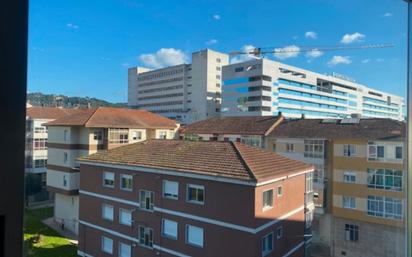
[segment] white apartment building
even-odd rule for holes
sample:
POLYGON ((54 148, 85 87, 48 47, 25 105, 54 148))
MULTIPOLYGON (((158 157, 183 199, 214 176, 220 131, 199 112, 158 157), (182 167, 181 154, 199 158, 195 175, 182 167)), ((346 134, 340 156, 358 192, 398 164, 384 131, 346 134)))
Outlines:
POLYGON ((184 64, 153 70, 140 67, 136 67, 128 69, 128 105, 133 108, 144 109, 176 120, 182 123, 188 123, 219 115, 221 103, 222 67, 230 62, 227 54, 214 51, 209 49, 205 49, 197 52, 192 53, 192 64, 184 64))
POLYGON ((60 225, 64 224, 65 229, 69 230, 76 234, 78 233, 79 193, 79 164, 77 159, 100 151, 110 149, 127 144, 139 142, 148 139, 174 139, 179 126, 175 121, 166 118, 143 110, 136 110, 116 108, 107 108, 101 107, 96 109, 82 109, 81 112, 58 119, 46 124, 48 128, 48 153, 47 176, 47 189, 51 192, 55 192, 54 213, 54 221, 60 225))
POLYGON ((223 68, 222 105, 221 109, 222 115, 227 116, 259 115, 266 116, 277 115, 280 111, 286 118, 297 118, 303 115, 308 118, 331 118, 364 117, 389 118, 399 120, 404 120, 404 101, 403 97, 376 90, 357 83, 340 75, 324 75, 266 59, 256 59, 249 61, 228 65, 223 68))
POLYGON ((26 147, 25 151, 26 161, 26 172, 28 173, 43 174, 45 179, 47 160, 47 127, 42 125, 43 124, 65 116, 75 112, 75 110, 65 109, 61 108, 41 107, 28 107, 26 111, 26 147))

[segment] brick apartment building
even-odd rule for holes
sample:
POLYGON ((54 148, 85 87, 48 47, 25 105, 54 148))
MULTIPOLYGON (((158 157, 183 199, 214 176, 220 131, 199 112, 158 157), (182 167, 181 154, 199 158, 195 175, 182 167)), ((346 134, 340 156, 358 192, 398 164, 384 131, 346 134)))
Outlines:
POLYGON ((78 233, 78 202, 79 178, 80 180, 78 157, 84 156, 123 145, 137 142, 152 138, 173 139, 179 126, 176 122, 165 117, 142 110, 137 110, 101 107, 96 109, 81 109, 74 114, 60 118, 46 124, 48 128, 48 138, 47 189, 55 194, 54 205, 54 221, 62 226, 67 230, 78 233))
POLYGON ((157 256, 204 257, 229 256, 244 257, 279 256, 302 257, 305 251, 304 226, 306 173, 313 171, 313 166, 297 161, 254 147, 247 146, 238 142, 194 141, 184 140, 148 140, 143 142, 132 144, 101 152, 79 159, 80 167, 80 186, 79 243, 78 254, 82 256, 119 256, 123 257, 138 256, 157 256))

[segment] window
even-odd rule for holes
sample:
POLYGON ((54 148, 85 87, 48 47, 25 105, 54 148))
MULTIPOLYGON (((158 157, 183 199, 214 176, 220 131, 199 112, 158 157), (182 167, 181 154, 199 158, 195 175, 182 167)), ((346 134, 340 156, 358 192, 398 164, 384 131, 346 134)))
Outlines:
POLYGON ((235 70, 235 72, 240 72, 244 71, 244 67, 236 67, 235 70))
POLYGON ((119 245, 119 257, 131 257, 131 245, 120 242, 119 245))
POLYGON ((370 188, 381 189, 397 191, 402 191, 403 177, 402 171, 400 170, 382 169, 368 169, 368 178, 367 180, 369 189, 370 188))
POLYGON ((324 154, 324 145, 323 140, 304 140, 304 157, 315 158, 323 158, 324 154))
POLYGON ((221 86, 221 84, 220 83, 216 83, 216 87, 220 88, 221 86))
POLYGON ((286 151, 289 152, 294 152, 294 144, 292 143, 286 143, 286 151))
POLYGON ((216 79, 219 79, 220 81, 221 77, 220 75, 216 75, 216 79))
POLYGON ((140 208, 146 210, 153 210, 154 204, 154 192, 144 190, 140 190, 140 208))
POLYGON ((219 71, 221 71, 221 67, 217 66, 216 65, 216 70, 219 71))
POLYGON ((142 132, 140 131, 133 131, 133 134, 132 139, 135 140, 141 140, 142 138, 142 132))
POLYGON ((107 187, 114 188, 114 176, 115 176, 113 172, 104 172, 103 175, 103 186, 107 187))
POLYGON ((186 228, 186 243, 192 245, 200 247, 203 247, 204 239, 204 233, 203 228, 198 227, 190 225, 187 225, 186 228))
POLYGON ((119 210, 119 220, 120 224, 127 225, 127 226, 131 226, 132 224, 132 211, 130 210, 128 210, 121 208, 119 210))
POLYGON ((343 196, 342 201, 343 201, 342 206, 343 204, 343 208, 356 209, 356 198, 354 197, 343 196))
POLYGON ((159 131, 159 139, 167 139, 167 132, 165 131, 159 131))
POLYGON ((114 217, 114 207, 110 205, 106 204, 103 204, 102 207, 102 218, 108 220, 113 221, 114 217))
POLYGON ((384 146, 377 146, 377 156, 378 158, 382 158, 386 157, 384 155, 384 146))
POLYGON ((385 218, 392 219, 402 219, 403 217, 403 204, 401 199, 391 198, 392 197, 372 196, 368 196, 368 215, 385 218))
POLYGON ((63 161, 65 164, 68 162, 68 153, 66 152, 64 152, 63 161))
POLYGON ((66 130, 64 130, 64 141, 66 142, 68 138, 68 131, 66 130))
POLYGON ((345 144, 344 147, 343 154, 344 156, 348 156, 348 157, 356 155, 356 150, 355 145, 345 144))
POLYGON ((35 160, 34 161, 34 168, 39 168, 46 167, 47 165, 47 159, 37 159, 35 160))
POLYGON ((178 199, 178 182, 171 181, 165 180, 163 182, 163 196, 166 198, 174 199, 178 199))
POLYGON ((272 146, 272 151, 275 152, 276 152, 276 143, 273 143, 272 146))
POLYGON ((261 147, 262 145, 261 137, 259 136, 242 136, 241 138, 241 142, 244 144, 256 147, 261 147))
POLYGON ((151 248, 153 247, 153 229, 149 228, 150 227, 139 226, 139 244, 143 246, 145 246, 151 248))
POLYGON ((351 224, 345 224, 345 240, 347 241, 351 241, 355 242, 359 240, 359 226, 351 224))
POLYGON ((130 175, 121 174, 120 188, 123 190, 128 191, 132 191, 133 183, 133 177, 134 176, 130 175))
POLYGON ((282 186, 278 186, 277 189, 277 195, 278 197, 282 196, 283 192, 283 187, 282 186))
POLYGON ((203 186, 197 185, 188 185, 187 188, 187 201, 193 203, 203 204, 204 202, 204 198, 205 190, 203 186))
POLYGON ((126 144, 129 142, 128 137, 129 130, 128 129, 114 128, 110 128, 108 134, 109 132, 109 143, 114 144, 126 144))
POLYGON ((40 139, 36 139, 38 138, 34 139, 34 150, 43 150, 47 149, 47 139, 42 138, 40 139))
POLYGON ((398 159, 402 159, 403 157, 402 158, 403 154, 403 150, 402 146, 396 146, 395 149, 395 158, 398 159))
POLYGON ((355 183, 356 181, 356 172, 351 172, 345 171, 343 174, 343 181, 346 183, 355 183))
POLYGON ((276 231, 277 239, 281 239, 283 236, 283 226, 279 226, 281 227, 278 227, 276 231))
POLYGON ((219 59, 218 57, 216 60, 217 63, 220 63, 221 61, 220 57, 219 59))
POLYGON ((35 127, 34 129, 34 133, 47 133, 47 131, 46 127, 40 126, 42 127, 35 127))
POLYGON ((98 130, 100 131, 93 131, 93 139, 97 141, 103 140, 102 139, 102 131, 98 130))
POLYGON ((271 252, 273 251, 273 233, 269 233, 269 234, 263 237, 262 240, 262 256, 266 256, 267 255, 271 252))
POLYGON ((162 234, 165 238, 166 237, 174 239, 177 239, 178 235, 178 226, 177 222, 170 220, 167 219, 163 219, 162 222, 162 234))
POLYGON ((273 191, 271 188, 270 190, 264 191, 263 194, 263 210, 272 208, 273 206, 273 191))
POLYGON ((111 254, 113 254, 113 240, 107 237, 103 236, 101 238, 101 250, 106 253, 111 254))

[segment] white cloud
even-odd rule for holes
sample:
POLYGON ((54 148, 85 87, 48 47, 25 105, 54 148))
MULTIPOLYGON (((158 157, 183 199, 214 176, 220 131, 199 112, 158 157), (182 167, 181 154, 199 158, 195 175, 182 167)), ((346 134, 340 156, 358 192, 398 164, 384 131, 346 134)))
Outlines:
POLYGON ((366 37, 365 35, 358 32, 351 34, 346 34, 342 37, 341 42, 341 43, 348 44, 361 41, 366 37))
POLYGON ((298 56, 300 52, 300 48, 298 46, 294 45, 290 45, 282 48, 275 48, 275 51, 274 56, 279 59, 284 60, 284 59, 293 58, 298 56))
POLYGON ((79 29, 79 26, 75 24, 71 23, 67 23, 66 25, 68 28, 76 30, 79 29))
POLYGON ((208 45, 212 45, 218 43, 218 40, 216 39, 211 39, 205 42, 207 43, 204 44, 208 45))
POLYGON ((392 17, 393 15, 393 13, 387 12, 383 14, 382 17, 387 18, 388 17, 392 17))
POLYGON ((376 61, 379 62, 384 62, 384 59, 382 58, 377 58, 376 61))
MULTIPOLYGON (((238 63, 250 60, 254 58, 254 56, 250 54, 240 54, 242 55, 238 55, 232 58, 231 57, 230 63, 238 63)), ((252 45, 244 45, 241 50, 241 52, 251 52, 256 48, 252 45)))
POLYGON ((187 55, 182 51, 180 49, 168 48, 161 48, 161 49, 156 52, 157 53, 149 54, 143 54, 138 57, 138 58, 141 62, 147 66, 154 68, 161 68, 163 67, 176 65, 180 64, 187 63, 188 59, 187 55))
POLYGON ((348 64, 352 63, 351 58, 348 56, 340 56, 337 55, 333 56, 331 60, 328 63, 329 66, 334 66, 340 64, 348 64))
POLYGON ((361 61, 363 64, 369 63, 370 61, 370 59, 365 59, 361 61))
POLYGON ((308 31, 305 33, 305 37, 311 39, 317 39, 317 33, 313 31, 308 31))
POLYGON ((221 18, 222 17, 218 14, 215 14, 211 17, 215 20, 220 20, 221 18))
POLYGON ((323 52, 315 48, 316 49, 313 49, 310 51, 306 53, 306 56, 309 58, 313 58, 311 59, 317 58, 323 55, 323 52))
POLYGON ((296 35, 292 37, 293 40, 297 40, 299 37, 296 35))

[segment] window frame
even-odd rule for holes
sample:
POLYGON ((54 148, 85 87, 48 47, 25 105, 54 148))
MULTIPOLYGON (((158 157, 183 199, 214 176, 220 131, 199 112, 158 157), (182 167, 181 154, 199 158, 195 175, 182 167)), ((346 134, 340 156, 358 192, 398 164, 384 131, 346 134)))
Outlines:
POLYGON ((140 189, 139 192, 139 209, 142 210, 152 212, 154 212, 155 203, 154 205, 155 199, 155 195, 154 191, 147 190, 143 189, 140 189), (149 199, 149 208, 146 208, 146 201, 147 198, 151 199, 151 202, 149 199), (143 201, 142 197, 142 193, 144 193, 145 194, 143 198, 144 198, 144 205, 145 207, 142 207, 142 201, 143 201), (148 193, 149 197, 147 195, 148 193))
POLYGON ((153 249, 154 241, 154 233, 152 228, 145 226, 140 226, 142 225, 138 226, 138 244, 143 247, 151 249, 153 249), (141 237, 141 229, 143 229, 144 238, 142 239, 141 237), (148 242, 146 242, 146 234, 149 234, 149 237, 148 242), (142 244, 142 240, 145 241, 142 244), (151 239, 150 237, 151 234, 151 239))
POLYGON ((106 203, 102 203, 101 212, 101 216, 103 220, 112 221, 114 221, 114 206, 106 203), (111 218, 105 217, 105 211, 106 209, 104 208, 111 208, 111 218))
POLYGON ((119 182, 120 190, 125 191, 132 192, 133 190, 133 175, 127 174, 120 174, 120 180, 119 182), (131 177, 129 178, 131 181, 131 186, 130 190, 129 188, 124 188, 123 185, 123 178, 125 177, 131 177))
POLYGON ((101 251, 105 253, 113 255, 113 239, 103 235, 101 237, 101 251), (105 248, 105 243, 106 241, 104 240, 108 240, 108 242, 111 242, 111 252, 106 251, 105 248))
POLYGON ((130 255, 127 256, 130 257, 132 256, 132 245, 124 243, 125 242, 119 242, 118 247, 118 256, 121 257, 122 257, 122 251, 121 253, 122 247, 122 245, 124 245, 130 248, 130 255))
POLYGON ((204 228, 188 224, 186 224, 185 232, 186 236, 185 239, 185 243, 192 246, 200 248, 204 248, 205 241, 204 228), (191 227, 203 230, 202 231, 202 245, 197 244, 189 241, 189 228, 191 227))
POLYGON ((133 222, 133 211, 129 209, 121 208, 119 208, 119 224, 124 225, 130 227, 132 226, 133 222), (129 223, 125 222, 122 221, 122 213, 123 213, 126 212, 130 213, 130 221, 129 223))
POLYGON ((115 176, 116 176, 115 172, 107 171, 103 171, 102 178, 102 183, 103 187, 108 188, 115 188, 115 176), (106 179, 105 175, 107 174, 113 174, 113 181, 112 185, 110 185, 106 184, 106 179))
MULTIPOLYGON (((265 236, 264 235, 261 239, 261 253, 262 257, 269 255, 272 251, 273 253, 274 247, 274 233, 272 232, 267 233, 265 236), (267 239, 270 235, 272 239, 271 242, 271 248, 270 250, 266 250, 263 248, 263 244, 264 240, 267 240, 267 239)), ((267 242, 265 243, 269 242, 268 240, 267 242)))
MULTIPOLYGON (((203 185, 193 184, 187 184, 186 189, 186 202, 194 204, 203 205, 205 204, 205 187, 203 185), (194 200, 190 200, 189 197, 189 189, 191 188, 195 188, 197 190, 203 190, 203 201, 194 200)), ((198 193, 196 193, 197 197, 195 198, 198 198, 198 193)))
POLYGON ((174 200, 178 200, 179 198, 179 182, 175 181, 168 180, 164 179, 162 183, 162 194, 163 198, 174 200), (166 193, 165 188, 166 183, 169 183, 167 182, 172 183, 176 183, 177 185, 177 195, 175 196, 173 195, 169 195, 171 196, 164 194, 166 193))
POLYGON ((162 224, 161 231, 161 235, 166 238, 176 240, 178 239, 178 231, 179 229, 178 222, 176 221, 164 218, 162 218, 162 224), (165 233, 165 223, 166 221, 169 222, 175 223, 176 227, 176 235, 172 235, 168 234, 165 233))
POLYGON ((273 208, 274 206, 274 192, 273 188, 272 188, 262 191, 262 211, 266 211, 273 208), (271 192, 271 198, 270 196, 271 201, 271 205, 265 205, 265 193, 269 193, 267 192, 271 192))

